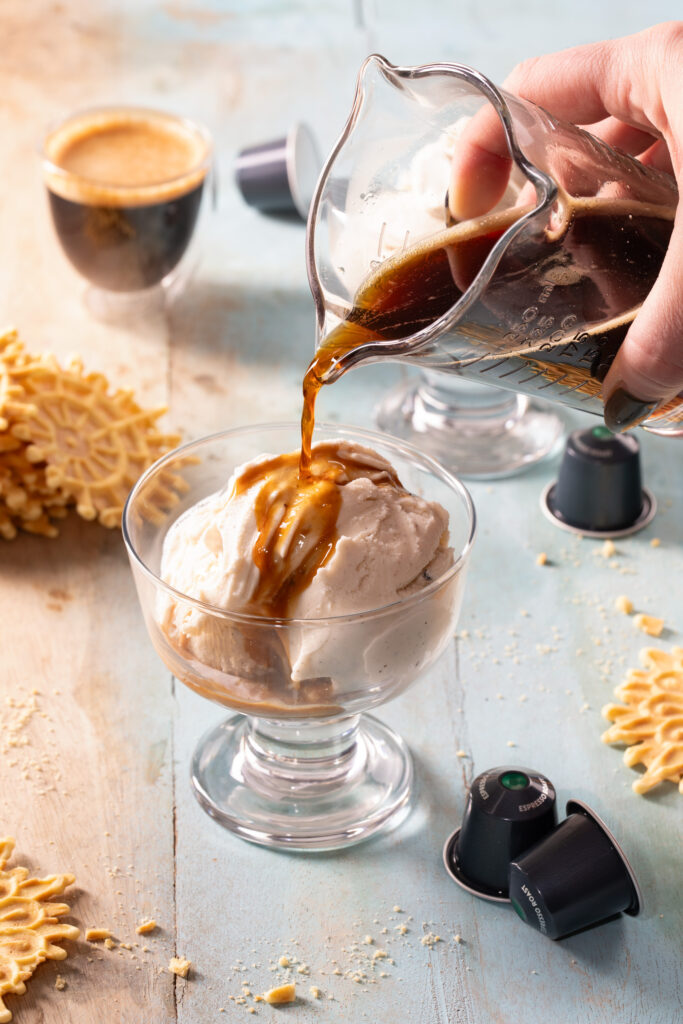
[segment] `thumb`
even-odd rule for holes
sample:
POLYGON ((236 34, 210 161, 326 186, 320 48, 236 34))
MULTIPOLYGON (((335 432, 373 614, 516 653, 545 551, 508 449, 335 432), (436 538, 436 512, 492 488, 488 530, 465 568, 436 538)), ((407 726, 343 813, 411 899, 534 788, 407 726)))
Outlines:
POLYGON ((683 294, 681 282, 681 267, 683 263, 683 210, 679 204, 672 234, 660 273, 620 348, 603 385, 604 413, 607 426, 614 431, 623 431, 645 419, 662 400, 671 398, 683 391, 683 294))
POLYGON ((448 195, 450 212, 455 221, 470 219, 485 214, 501 200, 506 190, 513 164, 500 118, 492 105, 488 104, 476 113, 467 124, 460 138, 451 163, 451 175, 448 195))

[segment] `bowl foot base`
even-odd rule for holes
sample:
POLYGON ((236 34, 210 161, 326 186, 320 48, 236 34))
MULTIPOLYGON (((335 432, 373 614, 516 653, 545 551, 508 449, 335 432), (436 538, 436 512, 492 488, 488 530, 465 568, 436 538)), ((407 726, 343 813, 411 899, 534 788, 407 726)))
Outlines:
POLYGON ((430 382, 410 380, 389 393, 375 410, 375 420, 381 429, 413 444, 436 459, 451 472, 467 479, 493 479, 513 476, 554 455, 564 435, 564 423, 554 412, 524 396, 481 385, 460 388, 464 392, 475 392, 479 401, 463 401, 460 391, 438 390, 430 386, 430 382))
POLYGON ((403 740, 383 723, 368 714, 327 724, 323 721, 271 722, 236 715, 209 730, 201 739, 192 758, 191 778, 196 797, 208 814, 243 839, 262 845, 297 850, 333 850, 355 844, 401 823, 409 812, 413 775, 412 758, 403 740))

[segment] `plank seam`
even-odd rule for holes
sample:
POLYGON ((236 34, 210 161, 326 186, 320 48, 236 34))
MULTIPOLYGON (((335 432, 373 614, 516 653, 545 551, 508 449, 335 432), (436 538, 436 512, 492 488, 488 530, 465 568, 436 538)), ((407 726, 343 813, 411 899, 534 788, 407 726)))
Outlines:
MULTIPOLYGON (((174 708, 174 719, 170 733, 170 743, 172 786, 172 817, 173 839, 172 868, 172 904, 174 947, 174 955, 177 955, 178 947, 177 886, 177 842, 178 838, 177 829, 177 783, 175 749, 175 722, 176 684, 175 677, 171 675, 170 680, 172 701, 174 708)), ((174 1012, 176 1024, 178 1020, 179 995, 178 977, 173 973, 174 1012)))

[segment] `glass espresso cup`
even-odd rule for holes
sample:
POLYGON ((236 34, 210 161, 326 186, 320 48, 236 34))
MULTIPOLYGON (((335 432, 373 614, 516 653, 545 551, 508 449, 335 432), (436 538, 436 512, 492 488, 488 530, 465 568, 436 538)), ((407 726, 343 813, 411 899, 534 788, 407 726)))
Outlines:
POLYGON ((163 297, 172 286, 175 293, 188 278, 183 272, 201 211, 212 191, 211 172, 213 148, 209 132, 198 124, 171 114, 145 108, 116 106, 85 110, 72 115, 49 129, 42 146, 43 174, 53 222, 62 249, 73 266, 91 285, 86 297, 91 312, 105 316, 152 296, 163 297))

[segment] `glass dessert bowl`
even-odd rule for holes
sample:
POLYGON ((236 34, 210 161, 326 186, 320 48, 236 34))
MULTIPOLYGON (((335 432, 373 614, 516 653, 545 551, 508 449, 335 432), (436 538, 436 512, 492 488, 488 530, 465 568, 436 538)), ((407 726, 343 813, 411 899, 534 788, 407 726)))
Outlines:
MULTIPOLYGON (((130 494, 123 516, 124 537, 147 629, 157 652, 174 676, 201 695, 237 713, 208 731, 200 741, 192 759, 191 778, 197 798, 208 813, 243 838, 262 844, 297 849, 333 849, 357 842, 403 820, 409 809, 413 774, 411 756, 399 735, 365 712, 401 693, 432 666, 451 640, 460 609, 466 569, 475 529, 474 508, 465 487, 430 457, 386 435, 338 425, 316 425, 316 443, 337 442, 372 450, 393 466, 405 491, 439 505, 448 514, 447 562, 433 560, 409 586, 398 586, 394 599, 369 609, 349 611, 356 598, 348 579, 365 571, 360 565, 338 581, 340 614, 311 614, 311 601, 303 617, 280 617, 227 610, 165 583, 164 540, 185 513, 221 493, 235 470, 266 453, 293 452, 301 443, 299 423, 242 427, 201 439, 165 455, 143 475, 130 494), (436 564, 448 566, 432 579, 428 570, 436 564)), ((398 547, 393 558, 384 558, 382 572, 411 559, 398 547)), ((184 547, 177 557, 184 578, 192 552, 184 547)), ((189 589, 202 593, 200 561, 189 589)))

